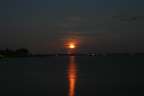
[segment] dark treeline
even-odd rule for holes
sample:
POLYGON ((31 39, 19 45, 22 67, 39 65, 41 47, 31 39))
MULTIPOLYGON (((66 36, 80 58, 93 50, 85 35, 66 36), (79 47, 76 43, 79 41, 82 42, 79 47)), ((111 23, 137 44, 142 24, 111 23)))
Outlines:
POLYGON ((0 50, 0 56, 3 57, 18 57, 29 56, 30 54, 29 50, 25 48, 20 48, 15 50, 9 49, 8 48, 4 50, 0 50))
POLYGON ((31 54, 29 50, 25 48, 20 48, 15 50, 9 49, 8 48, 4 50, 0 50, 0 58, 3 57, 22 57, 33 56, 31 57, 35 56, 38 57, 53 56, 144 56, 144 53, 132 53, 134 54, 130 53, 96 53, 94 52, 90 53, 92 52, 88 53, 90 52, 86 53, 82 53, 68 54, 62 53, 48 54, 31 54))

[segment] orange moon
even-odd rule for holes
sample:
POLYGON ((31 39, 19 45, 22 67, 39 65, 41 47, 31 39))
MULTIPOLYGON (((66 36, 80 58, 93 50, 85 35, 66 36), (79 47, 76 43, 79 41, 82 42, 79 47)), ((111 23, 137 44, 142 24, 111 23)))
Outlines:
POLYGON ((76 47, 76 45, 72 43, 70 43, 68 47, 68 48, 73 49, 77 48, 76 47))
POLYGON ((79 40, 75 39, 67 39, 69 40, 65 40, 64 43, 64 47, 69 50, 70 48, 72 50, 73 48, 73 50, 77 48, 79 44, 79 40))

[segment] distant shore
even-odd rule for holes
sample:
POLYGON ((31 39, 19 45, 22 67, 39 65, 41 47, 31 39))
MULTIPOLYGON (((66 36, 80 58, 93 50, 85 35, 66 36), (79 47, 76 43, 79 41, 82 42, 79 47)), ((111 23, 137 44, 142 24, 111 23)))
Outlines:
POLYGON ((0 55, 0 59, 3 58, 12 58, 25 57, 47 57, 51 56, 55 57, 56 55, 56 57, 61 56, 103 56, 101 57, 106 56, 113 56, 111 57, 117 56, 115 57, 121 56, 119 57, 124 56, 144 56, 144 53, 138 53, 132 54, 124 53, 126 54, 122 53, 117 53, 103 54, 89 53, 85 54, 81 53, 79 54, 32 54, 18 55, 0 55))
POLYGON ((0 58, 9 58, 24 57, 40 57, 55 56, 144 56, 144 53, 130 53, 126 52, 120 53, 106 53, 92 52, 78 53, 66 54, 68 53, 56 53, 42 54, 35 54, 31 53, 28 49, 24 48, 21 48, 14 50, 7 48, 4 50, 0 50, 0 58))

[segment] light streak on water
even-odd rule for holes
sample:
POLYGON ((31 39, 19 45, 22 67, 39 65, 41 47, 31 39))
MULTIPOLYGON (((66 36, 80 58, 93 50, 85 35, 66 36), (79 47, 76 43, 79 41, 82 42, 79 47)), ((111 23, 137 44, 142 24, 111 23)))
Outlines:
POLYGON ((69 95, 67 96, 75 96, 76 80, 77 80, 77 70, 75 61, 75 57, 74 56, 70 56, 70 58, 68 68, 68 75, 69 89, 69 94, 68 92, 69 95))

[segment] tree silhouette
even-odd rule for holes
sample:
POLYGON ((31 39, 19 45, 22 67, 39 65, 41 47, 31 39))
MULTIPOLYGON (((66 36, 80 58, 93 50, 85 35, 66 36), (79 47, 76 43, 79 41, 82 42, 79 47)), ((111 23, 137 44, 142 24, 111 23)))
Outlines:
POLYGON ((18 48, 20 49, 16 49, 15 54, 16 52, 16 56, 28 56, 30 54, 28 49, 24 48, 18 48))

